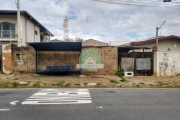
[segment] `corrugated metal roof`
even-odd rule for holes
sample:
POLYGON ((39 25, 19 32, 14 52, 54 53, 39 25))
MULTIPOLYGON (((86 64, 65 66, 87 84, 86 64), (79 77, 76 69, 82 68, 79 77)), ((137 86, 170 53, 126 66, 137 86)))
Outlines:
POLYGON ((35 42, 31 43, 26 43, 33 47, 36 51, 81 51, 82 47, 82 42, 35 42))

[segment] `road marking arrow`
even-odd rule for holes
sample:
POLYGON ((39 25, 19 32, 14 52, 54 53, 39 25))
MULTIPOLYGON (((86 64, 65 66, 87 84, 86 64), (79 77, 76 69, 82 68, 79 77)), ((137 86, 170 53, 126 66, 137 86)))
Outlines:
POLYGON ((18 101, 13 101, 9 103, 12 105, 16 105, 16 102, 20 102, 18 101))

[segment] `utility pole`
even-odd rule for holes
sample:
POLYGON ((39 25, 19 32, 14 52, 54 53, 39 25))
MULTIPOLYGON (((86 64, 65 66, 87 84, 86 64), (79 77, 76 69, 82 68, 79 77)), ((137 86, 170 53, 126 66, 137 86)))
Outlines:
POLYGON ((160 27, 156 27, 156 50, 158 53, 158 34, 159 30, 166 21, 167 20, 165 20, 160 27))
POLYGON ((18 47, 22 46, 21 36, 21 32, 20 27, 21 29, 20 16, 20 0, 18 0, 16 1, 17 7, 17 16, 18 30, 18 47))

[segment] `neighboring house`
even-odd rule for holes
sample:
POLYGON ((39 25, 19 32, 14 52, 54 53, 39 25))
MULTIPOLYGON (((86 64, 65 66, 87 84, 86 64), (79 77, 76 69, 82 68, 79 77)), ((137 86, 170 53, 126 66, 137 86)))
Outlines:
MULTIPOLYGON (((26 46, 26 42, 45 42, 50 41, 50 36, 52 36, 54 35, 50 32, 39 22, 31 15, 26 11, 21 11, 20 13, 21 33, 21 44, 22 46, 26 46)), ((15 10, 0 10, 0 40, 1 44, 7 44, 11 43, 16 44, 18 43, 18 36, 17 15, 17 11, 15 10)))
POLYGON ((82 46, 108 46, 108 43, 102 42, 97 40, 91 39, 87 39, 89 40, 86 40, 82 42, 82 46))
MULTIPOLYGON (((51 33, 39 22, 31 15, 28 12, 24 11, 20 11, 20 31, 21 35, 20 36, 20 40, 18 40, 18 30, 17 15, 17 11, 15 10, 0 10, 0 50, 1 48, 0 55, 1 60, 0 58, 0 69, 5 73, 10 73, 13 71, 12 58, 12 54, 13 52, 11 48, 11 44, 14 44, 19 46, 26 46, 26 43, 29 42, 45 42, 50 41, 50 36, 53 36, 53 34, 51 33)), ((16 53, 16 56, 19 60, 22 56, 19 53, 16 53)), ((17 61, 17 62, 19 65, 24 63, 18 60, 17 61)))
MULTIPOLYGON (((154 64, 153 69, 154 75, 159 76, 164 76, 162 77, 169 76, 176 76, 180 74, 180 60, 179 62, 180 56, 180 36, 176 36, 172 35, 170 36, 166 36, 162 37, 162 36, 158 38, 158 51, 155 50, 152 54, 153 54, 153 62, 154 64)), ((132 41, 131 46, 144 46, 153 48, 151 50, 154 48, 156 48, 156 38, 151 38, 153 39, 145 40, 146 41, 133 42, 132 41)))
POLYGON ((125 46, 130 44, 130 42, 124 41, 110 41, 110 46, 125 46))
MULTIPOLYGON (((158 51, 180 51, 180 36, 176 36, 172 35, 171 36, 167 36, 161 37, 158 38, 158 51)), ((138 46, 136 47, 141 46, 148 47, 152 48, 156 46, 156 38, 151 38, 153 39, 144 40, 146 41, 131 42, 131 46, 138 46)), ((152 49, 151 50, 152 52, 152 49)))

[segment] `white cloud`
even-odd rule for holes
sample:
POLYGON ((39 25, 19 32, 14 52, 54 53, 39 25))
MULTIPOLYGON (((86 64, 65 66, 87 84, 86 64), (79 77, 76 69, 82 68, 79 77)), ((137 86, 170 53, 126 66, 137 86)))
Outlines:
MULTIPOLYGON (((26 10, 48 29, 52 33, 54 34, 54 38, 61 39, 63 38, 63 17, 67 14, 69 18, 69 36, 72 38, 80 37, 81 38, 88 39, 92 38, 107 42, 111 41, 119 40, 126 41, 141 40, 156 36, 155 35, 155 28, 161 25, 164 20, 167 22, 162 26, 166 26, 177 23, 180 23, 180 16, 179 9, 175 9, 172 7, 154 7, 140 6, 118 5, 98 2, 87 0, 21 0, 21 10, 26 10)), ((173 34, 176 35, 180 35, 179 30, 180 25, 164 28, 160 31, 160 35, 169 35, 173 34)), ((7 9, 16 9, 16 5, 13 0, 0 0, 0 10, 7 9)), ((180 3, 161 3, 163 5, 175 5, 180 7, 180 3)), ((152 4, 158 5, 162 0, 153 0, 152 4), (154 3, 158 2, 158 4, 154 3)), ((143 3, 145 1, 139 0, 137 1, 143 3)))

